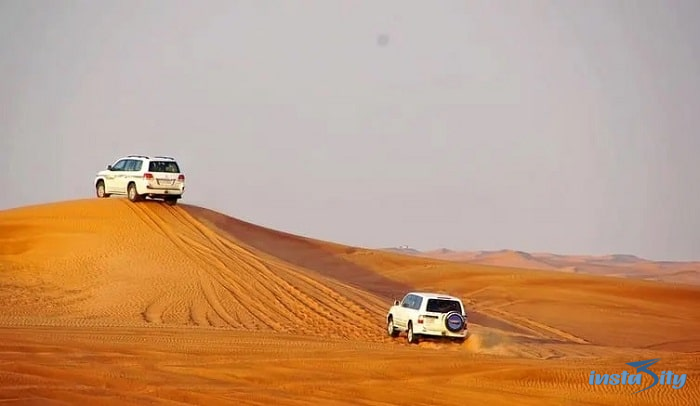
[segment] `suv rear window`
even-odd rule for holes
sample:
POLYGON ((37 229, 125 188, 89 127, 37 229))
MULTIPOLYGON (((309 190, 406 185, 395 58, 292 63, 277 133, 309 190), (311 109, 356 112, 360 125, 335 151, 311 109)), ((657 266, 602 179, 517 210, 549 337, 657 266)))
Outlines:
POLYGON ((172 161, 151 161, 149 164, 149 172, 172 173, 179 173, 180 171, 179 167, 176 162, 172 161))
POLYGON ((430 312, 443 313, 447 313, 451 311, 457 312, 461 314, 462 310, 461 306, 459 302, 455 300, 443 299, 428 299, 426 306, 426 311, 430 312))

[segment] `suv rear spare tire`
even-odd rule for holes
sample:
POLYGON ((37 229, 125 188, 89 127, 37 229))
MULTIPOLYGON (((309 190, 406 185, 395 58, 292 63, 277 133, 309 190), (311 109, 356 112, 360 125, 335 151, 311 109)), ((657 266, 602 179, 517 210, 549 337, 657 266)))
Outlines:
POLYGON ((445 317, 444 322, 446 327, 449 331, 454 333, 458 332, 462 330, 465 324, 464 317, 460 314, 456 312, 449 312, 445 317))

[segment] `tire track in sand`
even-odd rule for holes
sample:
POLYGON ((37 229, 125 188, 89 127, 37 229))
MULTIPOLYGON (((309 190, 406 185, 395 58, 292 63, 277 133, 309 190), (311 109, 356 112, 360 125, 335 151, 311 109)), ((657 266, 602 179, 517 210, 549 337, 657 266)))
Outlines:
MULTIPOLYGON (((259 259, 258 254, 252 252, 212 231, 197 221, 182 209, 176 208, 168 212, 186 225, 192 227, 211 244, 217 246, 219 250, 213 250, 205 246, 207 253, 215 255, 223 254, 230 260, 243 262, 242 266, 255 270, 254 275, 264 288, 268 286, 267 281, 274 281, 275 292, 266 288, 267 292, 271 294, 284 304, 285 298, 291 299, 293 304, 306 307, 301 312, 303 318, 314 315, 324 317, 334 326, 342 325, 349 329, 356 329, 358 321, 366 325, 362 327, 372 328, 376 325, 367 323, 375 315, 363 307, 322 283, 298 271, 289 269, 289 265, 285 264, 274 258, 269 258, 266 263, 259 259), (317 294, 307 294, 301 289, 302 284, 312 290, 317 294), (328 311, 333 311, 340 314, 340 319, 328 311), (283 295, 292 291, 295 295, 283 295)), ((300 309, 294 309, 285 305, 291 311, 291 315, 298 313, 300 309)), ((347 287, 340 286, 342 290, 347 291, 347 287)))
MULTIPOLYGON (((313 300, 287 281, 278 277, 263 264, 246 261, 244 255, 232 255, 226 253, 225 248, 213 249, 195 240, 183 233, 180 238, 191 247, 202 254, 201 259, 213 266, 220 272, 216 276, 221 279, 222 286, 233 295, 238 297, 237 292, 242 291, 256 292, 268 298, 276 299, 282 308, 276 310, 287 314, 281 315, 286 319, 295 319, 300 311, 293 309, 293 304, 286 301, 284 296, 274 292, 267 285, 280 286, 298 294, 297 303, 306 306, 313 300), (248 282, 248 286, 242 285, 232 272, 231 265, 236 265, 236 271, 253 271, 245 276, 252 276, 252 280, 248 282), (266 283, 269 281, 274 283, 266 283)), ((258 306, 260 317, 266 317, 268 306, 258 306)), ((204 234, 209 242, 218 246, 219 241, 204 234)), ((282 326, 266 323, 273 329, 280 330, 282 326)), ((336 321, 326 314, 321 313, 320 315, 326 317, 329 322, 336 321)))
POLYGON ((485 310, 492 315, 505 321, 516 324, 523 328, 536 333, 545 338, 551 338, 571 342, 578 344, 589 344, 589 342, 568 332, 563 331, 551 326, 535 321, 529 318, 513 314, 504 310, 490 307, 482 309, 483 312, 485 310))
MULTIPOLYGON (((198 298, 186 298, 190 303, 187 323, 221 325, 253 330, 259 329, 320 335, 369 338, 373 336, 379 340, 384 329, 377 329, 376 318, 381 316, 380 300, 370 295, 342 285, 318 280, 305 272, 274 258, 261 258, 257 254, 223 237, 201 224, 182 209, 149 202, 136 204, 125 201, 137 216, 155 232, 168 239, 175 247, 196 264, 204 303, 198 302, 198 298), (362 304, 343 295, 345 291, 355 298, 359 297, 374 305, 362 304), (224 323, 216 323, 211 317, 219 318, 224 323)), ((161 301, 158 306, 146 310, 153 322, 161 322, 162 316, 156 315, 157 311, 166 307, 161 301)))
MULTIPOLYGON (((278 275, 286 273, 284 269, 278 269, 276 273, 263 264, 251 264, 244 260, 238 261, 235 256, 226 255, 243 269, 252 269, 258 271, 252 284, 252 288, 264 296, 276 301, 281 307, 281 312, 286 313, 286 317, 293 319, 300 315, 305 319, 315 315, 325 318, 330 323, 353 327, 352 323, 348 324, 347 320, 358 314, 351 312, 352 308, 361 309, 351 301, 345 305, 335 292, 329 289, 332 293, 327 296, 335 297, 336 301, 329 301, 325 299, 327 292, 323 291, 313 296, 304 292, 318 287, 314 283, 298 274, 299 280, 295 281, 278 275), (331 311, 339 313, 340 319, 336 318, 331 311), (302 290, 300 285, 306 285, 306 289, 302 290)), ((206 247, 199 246, 195 248, 206 256, 215 256, 222 269, 229 270, 224 263, 225 259, 219 258, 219 253, 206 247)), ((236 278, 225 275, 220 276, 234 286, 236 278)))
MULTIPOLYGON (((201 235, 213 244, 218 246, 220 253, 235 252, 242 254, 238 257, 253 267, 260 270, 265 274, 273 277, 278 275, 282 276, 288 274, 287 270, 291 265, 276 258, 244 248, 241 244, 232 242, 213 231, 195 219, 188 213, 184 210, 180 208, 176 208, 172 213, 179 220, 192 227, 201 235), (261 257, 267 257, 265 262, 261 261, 261 257), (275 266, 276 270, 272 271, 271 266, 275 266)), ((329 280, 325 279, 323 284, 317 280, 302 273, 294 271, 294 276, 299 279, 303 279, 324 293, 323 297, 329 297, 336 300, 342 306, 337 310, 342 311, 349 311, 347 315, 361 313, 367 316, 371 314, 377 307, 372 309, 350 300, 333 289, 326 285, 334 283, 329 280)), ((349 289, 356 293, 358 290, 347 286, 341 286, 346 294, 349 289)), ((384 306, 383 302, 377 298, 373 303, 377 306, 384 306)), ((289 285, 290 289, 295 286, 289 285)))
MULTIPOLYGON (((272 257, 266 258, 265 263, 261 259, 262 255, 255 253, 209 229, 189 215, 186 211, 179 209, 170 212, 180 220, 195 228, 213 244, 219 247, 218 252, 225 253, 229 258, 241 260, 254 269, 258 270, 257 274, 263 279, 275 280, 284 288, 283 292, 293 291, 296 295, 297 303, 304 305, 314 314, 326 317, 331 323, 345 325, 349 328, 354 327, 360 320, 368 328, 376 327, 376 323, 366 324, 369 320, 379 317, 383 318, 383 312, 382 302, 377 299, 375 303, 374 312, 369 308, 349 299, 347 295, 355 295, 358 290, 338 284, 338 290, 328 287, 334 285, 334 281, 326 280, 322 282, 300 271, 294 270, 290 265, 272 257), (301 288, 301 284, 314 292, 307 295, 301 288), (341 315, 340 320, 327 310, 335 312, 341 315), (348 325, 345 320, 353 320, 348 325)), ((366 292, 362 299, 369 302, 366 292)))
MULTIPOLYGON (((207 320, 207 324, 213 325, 206 313, 210 309, 214 311, 216 315, 227 324, 233 326, 243 326, 246 324, 241 320, 256 320, 255 315, 247 309, 238 309, 238 317, 232 316, 222 304, 216 292, 217 288, 215 283, 216 279, 216 274, 212 275, 208 267, 203 266, 201 256, 194 255, 190 247, 183 243, 177 232, 173 230, 144 206, 151 203, 145 203, 135 204, 125 201, 137 216, 152 229, 172 242, 175 247, 183 254, 198 265, 197 273, 199 278, 199 285, 208 306, 191 306, 205 311, 204 315, 191 315, 191 320, 207 320), (209 275, 209 279, 204 275, 209 275)), ((150 306, 143 313, 152 315, 148 321, 157 322, 160 320, 160 316, 154 316, 150 306)), ((192 314, 192 308, 189 313, 192 314)))

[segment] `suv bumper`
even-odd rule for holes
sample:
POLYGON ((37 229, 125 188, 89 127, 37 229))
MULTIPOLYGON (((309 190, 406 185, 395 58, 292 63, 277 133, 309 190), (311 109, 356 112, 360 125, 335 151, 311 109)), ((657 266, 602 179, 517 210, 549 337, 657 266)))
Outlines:
POLYGON ((147 189, 143 196, 154 197, 158 197, 162 198, 167 197, 172 197, 181 198, 183 194, 183 193, 177 190, 167 190, 151 189, 147 189))
POLYGON ((160 186, 145 182, 142 181, 137 183, 137 192, 142 195, 145 195, 151 197, 180 196, 184 195, 185 189, 185 185, 174 186, 160 186))
POLYGON ((419 334, 419 335, 427 337, 431 337, 460 338, 466 338, 468 334, 468 329, 465 329, 460 332, 451 332, 447 330, 438 331, 434 330, 429 330, 422 328, 421 330, 415 331, 415 334, 419 334))

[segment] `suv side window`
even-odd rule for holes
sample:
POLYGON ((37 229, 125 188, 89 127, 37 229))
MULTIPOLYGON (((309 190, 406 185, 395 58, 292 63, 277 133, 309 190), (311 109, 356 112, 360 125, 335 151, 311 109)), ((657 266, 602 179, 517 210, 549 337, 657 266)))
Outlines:
POLYGON ((415 299, 413 309, 418 310, 420 309, 423 301, 423 297, 421 296, 416 296, 415 299))
POLYGON ((113 165, 111 170, 114 171, 124 171, 128 160, 120 160, 120 161, 113 165))
POLYGON ((416 295, 410 294, 404 298, 403 304, 402 302, 402 307, 410 309, 417 310, 419 309, 421 304, 422 304, 422 297, 416 295))
POLYGON ((136 172, 140 171, 140 170, 142 166, 142 161, 140 160, 139 160, 132 159, 128 160, 126 165, 125 167, 125 171, 129 171, 136 172))

